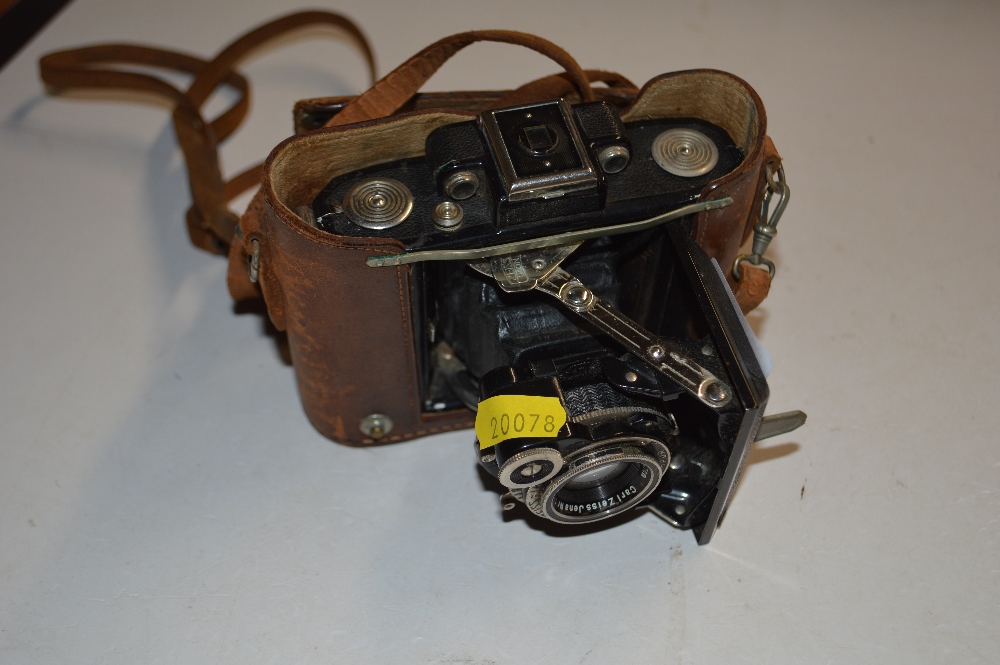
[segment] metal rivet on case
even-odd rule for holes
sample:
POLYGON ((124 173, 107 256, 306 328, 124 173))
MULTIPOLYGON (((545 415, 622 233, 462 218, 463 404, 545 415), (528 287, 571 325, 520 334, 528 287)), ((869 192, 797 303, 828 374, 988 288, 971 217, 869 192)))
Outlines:
POLYGON ((382 230, 394 227, 406 220, 413 208, 413 196, 407 187, 399 181, 388 178, 369 178, 356 183, 345 195, 343 201, 344 212, 352 222, 367 229, 382 230))
POLYGON ((259 240, 253 239, 251 242, 251 254, 248 263, 248 268, 249 278, 252 283, 257 283, 259 278, 260 260, 260 245, 259 240))
POLYGON ((360 431, 367 436, 376 440, 384 436, 392 431, 394 424, 392 420, 389 416, 382 414, 370 414, 361 419, 359 426, 360 431))

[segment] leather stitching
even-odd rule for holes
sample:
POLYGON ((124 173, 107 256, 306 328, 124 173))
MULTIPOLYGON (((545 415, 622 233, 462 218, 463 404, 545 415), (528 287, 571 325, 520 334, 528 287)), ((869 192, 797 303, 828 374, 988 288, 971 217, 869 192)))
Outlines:
POLYGON ((419 429, 403 434, 386 437, 378 440, 370 439, 344 439, 348 443, 360 443, 368 445, 375 444, 381 444, 397 442, 432 434, 465 429, 472 429, 474 425, 464 422, 455 423, 455 424, 419 429))
POLYGON ((415 363, 415 358, 410 356, 415 350, 409 339, 403 282, 402 267, 397 265, 397 281, 399 288, 399 298, 401 313, 401 318, 404 346, 407 350, 406 368, 407 372, 408 395, 409 407, 411 417, 416 416, 416 410, 414 402, 413 367, 415 363))

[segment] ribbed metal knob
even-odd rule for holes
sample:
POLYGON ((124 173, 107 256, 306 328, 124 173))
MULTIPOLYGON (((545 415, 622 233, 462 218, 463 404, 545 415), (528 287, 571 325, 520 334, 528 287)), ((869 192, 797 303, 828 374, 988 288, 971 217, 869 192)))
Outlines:
POLYGON ((718 148, 712 139, 698 131, 686 128, 675 128, 663 132, 654 139, 652 146, 652 155, 657 164, 668 173, 682 177, 694 177, 706 174, 717 165, 719 157, 718 148))
POLYGON ((343 205, 344 211, 352 222, 367 229, 380 230, 391 228, 403 222, 409 215, 413 207, 413 196, 406 186, 395 180, 387 178, 372 178, 357 182, 344 196, 343 205))

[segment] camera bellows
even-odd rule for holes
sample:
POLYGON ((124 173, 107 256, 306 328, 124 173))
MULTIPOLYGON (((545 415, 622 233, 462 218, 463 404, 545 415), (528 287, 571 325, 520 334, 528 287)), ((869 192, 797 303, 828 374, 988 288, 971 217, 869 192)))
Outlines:
POLYGON ((409 215, 413 207, 413 196, 407 187, 398 181, 390 178, 370 178, 358 182, 344 195, 343 206, 344 211, 351 221, 362 227, 375 230, 387 229, 402 223, 409 215))
POLYGON ((674 175, 690 178, 706 174, 715 167, 719 159, 719 153, 715 142, 701 132, 687 128, 675 128, 663 132, 654 139, 651 149, 653 158, 662 169, 674 175))

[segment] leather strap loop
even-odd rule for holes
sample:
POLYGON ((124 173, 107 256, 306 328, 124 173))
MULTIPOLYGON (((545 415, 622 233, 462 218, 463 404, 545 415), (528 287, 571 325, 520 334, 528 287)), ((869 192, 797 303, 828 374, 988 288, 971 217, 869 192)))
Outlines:
POLYGON ((414 96, 426 81, 453 55, 467 46, 480 41, 507 43, 527 47, 549 57, 564 68, 569 79, 579 92, 583 101, 591 101, 595 98, 588 77, 576 61, 564 50, 548 40, 525 33, 503 30, 487 30, 461 33, 442 39, 419 52, 376 83, 367 91, 355 99, 326 123, 327 127, 336 126, 385 117, 397 111, 414 96))
POLYGON ((749 267, 742 270, 734 292, 734 296, 743 314, 747 314, 761 304, 768 294, 771 283, 771 276, 769 270, 749 267))
POLYGON ((128 44, 113 44, 87 47, 48 54, 40 60, 41 78, 52 87, 66 89, 90 88, 148 92, 174 103, 173 120, 176 134, 185 158, 193 204, 186 214, 191 241, 199 248, 225 254, 238 224, 238 217, 228 209, 229 200, 260 183, 261 164, 255 166, 224 182, 218 157, 218 145, 238 128, 249 108, 249 82, 233 67, 245 56, 260 45, 286 33, 306 26, 329 25, 345 31, 366 58, 372 81, 376 75, 374 54, 366 38, 355 24, 341 15, 320 11, 309 11, 288 15, 261 25, 234 41, 209 61, 183 53, 128 44), (232 106, 210 122, 206 122, 199 109, 207 99, 220 85, 228 85, 240 94, 232 106), (184 92, 156 76, 123 70, 116 67, 137 65, 191 73, 195 78, 184 92))
MULTIPOLYGON (((575 87, 572 81, 566 73, 559 73, 531 81, 505 94, 489 107, 500 108, 525 104, 544 99, 553 99, 562 97, 573 91, 575 87)), ((599 70, 585 70, 584 73, 590 83, 603 82, 625 101, 632 102, 639 92, 639 88, 627 78, 618 73, 599 70)))

